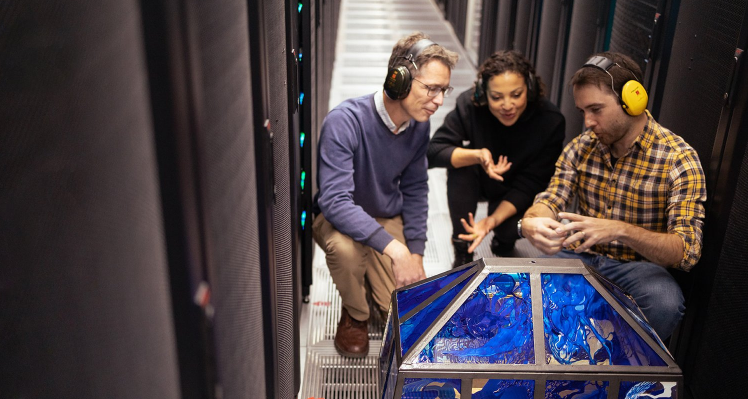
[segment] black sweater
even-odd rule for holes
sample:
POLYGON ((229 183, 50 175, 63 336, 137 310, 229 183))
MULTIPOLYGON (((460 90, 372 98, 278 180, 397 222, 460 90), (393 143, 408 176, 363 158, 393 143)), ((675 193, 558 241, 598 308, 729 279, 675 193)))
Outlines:
POLYGON ((428 151, 429 168, 438 167, 454 168, 451 164, 451 155, 455 148, 477 149, 486 148, 490 150, 495 163, 500 155, 506 155, 512 164, 510 170, 505 173, 503 182, 494 181, 506 190, 504 199, 513 204, 520 212, 524 212, 532 203, 534 196, 545 189, 555 169, 555 163, 562 150, 565 137, 565 119, 557 107, 543 97, 533 104, 529 105, 514 125, 508 127, 503 125, 490 111, 487 106, 477 107, 472 103, 473 90, 469 89, 461 94, 457 100, 455 109, 447 115, 443 124, 435 133, 429 144, 428 151))

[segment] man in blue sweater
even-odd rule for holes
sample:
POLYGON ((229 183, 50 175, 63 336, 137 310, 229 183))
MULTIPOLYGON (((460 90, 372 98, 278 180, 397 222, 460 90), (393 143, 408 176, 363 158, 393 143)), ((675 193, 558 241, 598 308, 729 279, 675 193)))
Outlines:
POLYGON ((450 85, 451 70, 457 62, 458 55, 429 40, 423 33, 417 32, 402 39, 393 47, 383 91, 345 101, 332 110, 324 120, 319 140, 318 167, 319 190, 315 198, 314 238, 324 251, 331 276, 341 296, 343 308, 334 343, 337 351, 346 357, 364 357, 369 353, 368 332, 369 308, 365 294, 368 289, 378 311, 384 314, 388 310, 392 291, 425 278, 422 259, 426 240, 428 204, 427 165, 426 154, 430 132, 429 118, 442 105, 444 97, 452 91, 450 85))

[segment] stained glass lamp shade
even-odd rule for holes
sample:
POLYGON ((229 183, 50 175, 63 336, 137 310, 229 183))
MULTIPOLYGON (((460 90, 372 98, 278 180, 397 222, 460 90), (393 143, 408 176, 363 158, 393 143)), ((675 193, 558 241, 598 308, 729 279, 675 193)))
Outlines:
POLYGON ((552 259, 493 258, 480 260, 394 291, 380 354, 379 398, 451 398, 552 399, 569 398, 580 399, 677 398, 682 388, 682 372, 632 299, 619 288, 577 260, 552 259))

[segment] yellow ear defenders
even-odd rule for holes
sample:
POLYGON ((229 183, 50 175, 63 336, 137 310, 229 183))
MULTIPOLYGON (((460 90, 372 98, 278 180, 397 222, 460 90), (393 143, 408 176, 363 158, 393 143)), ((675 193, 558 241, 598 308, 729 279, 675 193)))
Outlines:
POLYGON ((582 67, 594 67, 602 70, 610 76, 611 80, 611 88, 621 101, 621 105, 625 112, 633 116, 637 116, 643 113, 646 108, 648 101, 648 95, 643 85, 639 82, 634 74, 631 70, 622 67, 618 64, 607 58, 602 56, 593 56, 582 67), (628 81, 623 85, 620 96, 615 90, 613 77, 608 70, 614 66, 628 70, 635 79, 628 81))

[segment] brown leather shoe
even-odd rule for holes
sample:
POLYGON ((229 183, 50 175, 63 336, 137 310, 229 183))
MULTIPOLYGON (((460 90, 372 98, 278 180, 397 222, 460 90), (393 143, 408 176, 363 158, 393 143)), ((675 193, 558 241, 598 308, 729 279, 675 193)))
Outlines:
POLYGON ((369 350, 368 327, 368 320, 360 321, 353 319, 348 313, 344 306, 343 308, 334 341, 335 348, 340 355, 353 358, 362 358, 367 356, 369 350))

